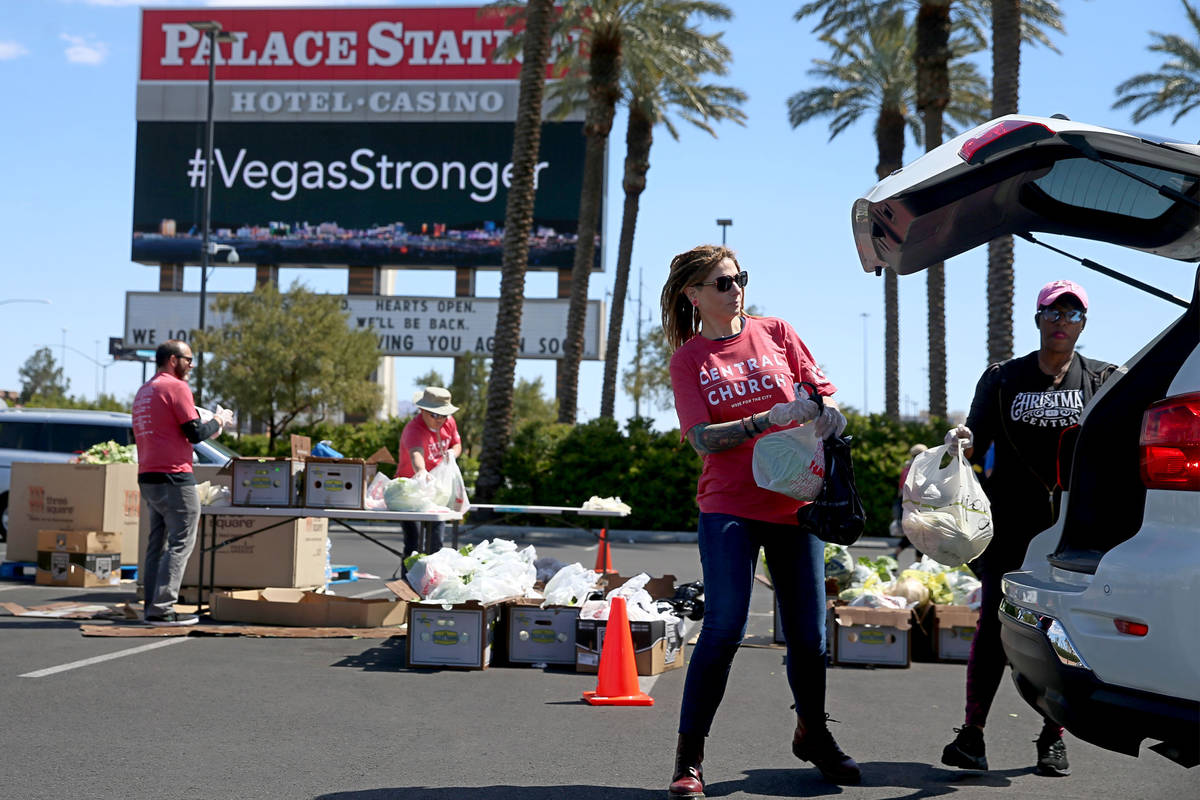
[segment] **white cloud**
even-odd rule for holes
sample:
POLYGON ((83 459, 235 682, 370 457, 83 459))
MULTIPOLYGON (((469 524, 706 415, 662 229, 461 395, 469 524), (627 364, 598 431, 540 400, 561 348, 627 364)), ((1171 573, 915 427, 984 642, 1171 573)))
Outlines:
POLYGON ((12 60, 28 54, 28 49, 18 42, 14 41, 0 41, 0 61, 12 60))
POLYGON ((88 65, 97 65, 103 63, 108 56, 109 48, 107 44, 97 40, 92 36, 76 36, 64 33, 60 35, 61 39, 68 43, 65 53, 67 60, 72 63, 88 65))

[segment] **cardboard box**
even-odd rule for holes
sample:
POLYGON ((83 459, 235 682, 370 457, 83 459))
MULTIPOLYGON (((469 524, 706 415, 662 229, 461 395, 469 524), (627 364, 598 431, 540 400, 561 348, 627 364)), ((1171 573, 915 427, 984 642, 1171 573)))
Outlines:
MULTIPOLYGON (((217 516, 217 542, 225 542, 252 531, 263 531, 215 550, 215 586, 226 588, 303 587, 325 585, 326 548, 328 519, 303 517, 291 520, 278 517, 255 517, 251 513, 245 516, 217 516)), ((184 570, 183 586, 197 586, 201 543, 198 531, 197 543, 184 570)), ((138 561, 139 582, 144 575, 146 543, 148 539, 149 515, 145 512, 138 561)), ((201 524, 205 530, 205 544, 211 544, 207 531, 213 518, 201 517, 201 524)), ((206 557, 204 581, 208 584, 208 564, 213 562, 206 557)))
POLYGON ((362 459, 333 459, 308 457, 304 462, 304 476, 303 505, 310 507, 329 508, 362 509, 364 504, 364 493, 366 477, 366 465, 362 459))
MULTIPOLYGON (((365 599, 335 596, 294 588, 272 588, 229 591, 214 593, 211 598, 210 614, 215 620, 267 625, 303 627, 372 627, 397 626, 405 624, 409 600, 396 598, 365 599)), ((418 599, 413 592, 411 599, 418 599)))
POLYGON ((408 667, 447 667, 467 669, 486 669, 491 661, 495 627, 506 599, 487 603, 472 601, 452 605, 448 609, 439 603, 410 603, 408 607, 407 663, 408 667))
POLYGON ((116 586, 120 585, 121 539, 117 533, 94 531, 69 531, 41 530, 37 537, 37 559, 36 584, 79 587, 116 586))
MULTIPOLYGON (((683 642, 680 636, 679 625, 668 623, 664 620, 646 621, 630 620, 630 628, 638 674, 643 676, 656 674, 683 666, 683 642)), ((607 624, 605 620, 581 619, 576 622, 576 643, 575 656, 576 672, 597 673, 607 624)), ((653 599, 674 597, 676 581, 674 574, 649 579, 644 588, 653 599)), ((631 577, 609 572, 603 578, 605 594, 625 584, 631 577)))
POLYGON ((846 606, 834 606, 835 618, 834 664, 865 664, 906 667, 911 664, 911 610, 846 606))
POLYGON ((131 562, 138 550, 140 493, 137 482, 137 464, 125 463, 103 464, 82 464, 17 462, 12 465, 8 509, 8 534, 6 559, 12 561, 35 562, 38 550, 38 530, 107 531, 121 536, 120 552, 131 562))
MULTIPOLYGON (((682 667, 684 662, 682 641, 678 624, 660 620, 647 621, 630 621, 629 625, 634 651, 637 674, 641 676, 656 675, 666 671, 682 667)), ((576 637, 575 663, 577 672, 596 674, 598 669, 606 631, 607 620, 579 619, 576 623, 576 637)))
POLYGON ((579 607, 556 605, 541 608, 538 599, 520 599, 504 607, 508 661, 517 663, 576 664, 576 624, 580 611, 579 607))
POLYGON ((979 618, 979 611, 965 606, 949 605, 934 605, 934 652, 937 659, 943 661, 966 661, 969 657, 979 618))
POLYGON ((232 461, 231 503, 236 506, 285 507, 297 505, 299 485, 296 474, 303 469, 303 461, 289 458, 237 458, 232 461))

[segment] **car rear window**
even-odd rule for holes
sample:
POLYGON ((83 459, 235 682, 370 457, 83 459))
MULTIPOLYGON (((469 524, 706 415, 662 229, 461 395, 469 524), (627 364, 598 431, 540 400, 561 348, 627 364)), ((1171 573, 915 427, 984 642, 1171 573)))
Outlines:
POLYGON ((47 425, 48 441, 47 449, 52 452, 82 452, 97 444, 103 443, 111 440, 123 445, 133 443, 132 428, 122 426, 69 423, 51 423, 47 425))
POLYGON ((2 421, 0 425, 0 448, 23 450, 44 450, 45 446, 42 442, 42 423, 38 422, 18 421, 2 421))
POLYGON ((1055 200, 1074 207, 1111 213, 1143 220, 1157 219, 1171 209, 1177 201, 1157 191, 1153 186, 1164 186, 1181 193, 1188 193, 1196 181, 1194 177, 1151 166, 1113 160, 1117 164, 1154 185, 1148 185, 1126 176, 1109 166, 1084 158, 1058 160, 1047 174, 1032 182, 1055 200))

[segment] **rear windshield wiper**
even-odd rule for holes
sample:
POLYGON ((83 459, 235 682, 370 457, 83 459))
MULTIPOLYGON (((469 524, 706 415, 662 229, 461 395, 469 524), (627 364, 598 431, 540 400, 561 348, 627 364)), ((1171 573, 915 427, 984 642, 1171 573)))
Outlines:
POLYGON ((1190 306, 1188 302, 1159 288, 1123 274, 1090 259, 1076 256, 1068 252, 1047 244, 1037 239, 1030 232, 1018 232, 1014 234, 1028 241, 1071 259, 1083 266, 1094 270, 1165 300, 1176 304, 1186 309, 1190 306))

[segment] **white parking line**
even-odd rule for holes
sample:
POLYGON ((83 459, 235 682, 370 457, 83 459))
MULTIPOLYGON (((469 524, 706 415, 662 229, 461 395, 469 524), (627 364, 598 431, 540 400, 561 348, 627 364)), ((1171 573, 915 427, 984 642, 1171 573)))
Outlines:
POLYGON ((0 587, 0 592, 19 589, 24 588, 29 588, 25 586, 6 586, 4 587, 0 587))
POLYGON ((33 678, 42 677, 131 655, 155 649, 188 641, 190 637, 182 636, 162 640, 99 656, 23 674, 19 676, 33 678))

